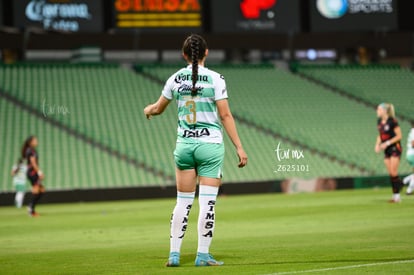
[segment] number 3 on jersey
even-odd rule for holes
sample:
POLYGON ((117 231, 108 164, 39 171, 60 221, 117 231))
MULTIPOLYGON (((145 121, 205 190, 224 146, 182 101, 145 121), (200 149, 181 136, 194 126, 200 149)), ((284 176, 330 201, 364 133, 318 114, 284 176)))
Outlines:
POLYGON ((187 123, 191 124, 195 124, 197 122, 196 115, 196 105, 195 101, 191 100, 188 100, 185 105, 190 113, 186 115, 186 119, 187 123))

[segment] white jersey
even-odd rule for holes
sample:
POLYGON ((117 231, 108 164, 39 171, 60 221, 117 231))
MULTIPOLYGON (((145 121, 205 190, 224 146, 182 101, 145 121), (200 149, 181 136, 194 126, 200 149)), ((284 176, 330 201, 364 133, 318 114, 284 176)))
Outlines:
POLYGON ((410 155, 414 155, 414 148, 412 144, 414 140, 414 129, 413 127, 410 131, 409 136, 408 134, 407 145, 407 156, 410 155))
POLYGON ((188 143, 198 143, 202 142, 211 143, 223 143, 222 127, 217 112, 216 101, 228 98, 225 81, 223 76, 202 66, 198 67, 198 79, 196 84, 197 92, 197 96, 191 96, 192 84, 192 66, 190 65, 185 68, 181 69, 172 75, 167 81, 161 94, 169 100, 176 99, 178 108, 178 117, 177 142, 188 143))
POLYGON ((22 164, 18 165, 14 165, 12 168, 13 172, 14 171, 17 169, 18 169, 16 174, 13 177, 13 183, 14 185, 21 184, 26 184, 27 176, 27 172, 28 168, 26 164, 22 164))

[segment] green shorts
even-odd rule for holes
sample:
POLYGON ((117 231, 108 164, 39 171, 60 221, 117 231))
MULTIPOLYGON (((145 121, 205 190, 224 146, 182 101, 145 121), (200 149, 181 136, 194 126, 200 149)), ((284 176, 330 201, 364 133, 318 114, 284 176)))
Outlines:
POLYGON ((178 169, 185 170, 196 169, 197 175, 210 178, 222 178, 222 168, 224 160, 224 153, 225 151, 223 142, 222 144, 215 143, 177 143, 174 153, 175 162, 178 169))
POLYGON ((21 192, 25 192, 26 190, 26 184, 24 183, 19 182, 15 182, 13 183, 16 191, 21 192))
POLYGON ((411 155, 407 155, 407 160, 412 167, 414 167, 414 154, 409 154, 411 155))

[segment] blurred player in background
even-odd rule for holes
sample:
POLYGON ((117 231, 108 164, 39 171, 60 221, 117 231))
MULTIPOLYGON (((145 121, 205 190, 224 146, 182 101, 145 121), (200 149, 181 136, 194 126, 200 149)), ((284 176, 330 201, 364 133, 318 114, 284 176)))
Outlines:
MULTIPOLYGON (((407 160, 412 168, 413 168, 413 173, 414 171, 414 121, 411 122, 411 127, 412 127, 408 136, 407 143, 407 152, 406 156, 407 160)), ((408 185, 406 192, 407 195, 411 195, 413 193, 414 189, 414 173, 404 178, 403 183, 408 185)))
POLYGON ((15 164, 12 168, 11 174, 13 178, 13 184, 15 188, 16 192, 15 199, 15 204, 17 208, 21 208, 23 204, 26 189, 27 173, 27 165, 24 163, 22 158, 20 158, 17 164, 15 164))
POLYGON ((393 193, 393 198, 388 202, 397 203, 401 201, 400 194, 400 190, 402 186, 402 182, 398 175, 398 168, 402 151, 401 141, 402 135, 401 130, 395 117, 395 113, 393 104, 387 103, 381 103, 377 108, 377 113, 378 121, 377 125, 379 133, 375 146, 375 151, 378 153, 383 150, 384 152, 384 162, 390 177, 393 193))
POLYGON ((224 77, 219 74, 204 67, 205 60, 208 54, 207 43, 200 35, 190 35, 184 42, 182 50, 184 59, 188 62, 188 66, 173 74, 167 81, 160 97, 156 103, 148 105, 143 111, 149 120, 153 115, 160 115, 172 100, 176 99, 178 106, 178 133, 176 147, 174 154, 176 166, 177 199, 171 220, 170 253, 167 266, 178 266, 180 262, 180 251, 183 238, 187 228, 188 218, 195 196, 197 177, 199 181, 199 206, 198 231, 198 247, 195 265, 200 266, 222 265, 223 262, 216 261, 208 251, 212 240, 215 222, 215 207, 217 195, 221 181, 224 156, 224 146, 222 132, 223 125, 235 148, 239 159, 238 167, 244 167, 247 163, 247 156, 243 148, 237 132, 234 120, 227 101, 228 97, 224 77))
POLYGON ((44 178, 44 175, 40 169, 39 164, 39 158, 36 149, 38 145, 38 139, 34 136, 30 136, 25 142, 22 149, 22 158, 26 159, 28 167, 27 174, 28 179, 29 179, 32 186, 32 199, 29 205, 28 210, 30 216, 35 217, 39 215, 35 210, 36 205, 42 196, 45 191, 45 189, 41 182, 44 178))

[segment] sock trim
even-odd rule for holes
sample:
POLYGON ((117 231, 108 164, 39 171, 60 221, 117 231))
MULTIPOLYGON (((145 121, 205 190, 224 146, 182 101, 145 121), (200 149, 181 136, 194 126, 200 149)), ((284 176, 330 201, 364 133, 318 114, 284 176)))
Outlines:
POLYGON ((194 199, 195 195, 195 192, 183 192, 177 191, 177 198, 188 199, 194 199))
POLYGON ((178 195, 177 197, 179 198, 192 199, 195 197, 193 196, 188 196, 178 195))
POLYGON ((201 194, 200 192, 199 196, 215 196, 218 194, 201 194))

